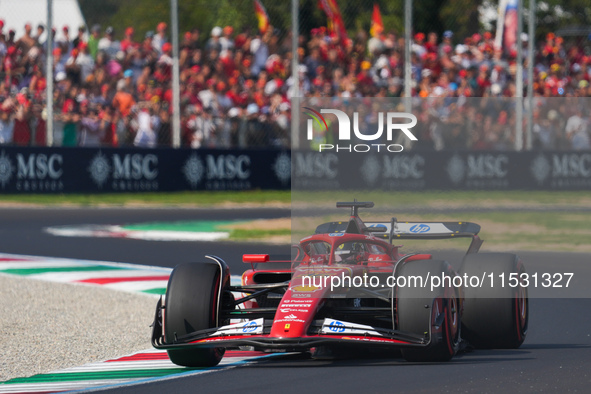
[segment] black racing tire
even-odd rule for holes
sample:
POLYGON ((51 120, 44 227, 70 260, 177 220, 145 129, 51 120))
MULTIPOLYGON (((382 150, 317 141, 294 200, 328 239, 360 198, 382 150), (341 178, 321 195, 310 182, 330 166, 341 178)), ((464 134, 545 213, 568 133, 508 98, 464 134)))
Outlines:
POLYGON ((485 280, 482 287, 465 286, 462 322, 462 337, 476 348, 489 349, 518 349, 525 339, 528 327, 529 305, 527 288, 520 285, 516 287, 510 287, 508 281, 511 274, 520 276, 526 272, 524 267, 517 255, 508 253, 483 253, 481 254, 470 254, 465 257, 460 270, 460 275, 469 277, 474 276, 481 278, 485 275, 485 280), (501 286, 500 275, 504 275, 504 286, 501 286), (491 274, 494 281, 489 280, 491 274))
MULTIPOLYGON (((228 284, 223 282, 220 287, 220 281, 226 282, 225 276, 220 271, 220 266, 214 262, 205 263, 183 263, 175 267, 169 279, 165 299, 164 327, 165 343, 174 343, 175 339, 199 330, 214 328, 218 325, 218 320, 220 304, 219 300, 228 284)), ((217 365, 221 360, 225 352, 225 348, 204 348, 202 349, 176 349, 167 351, 170 359, 175 364, 188 367, 211 367, 217 365)))
MULTIPOLYGON (((457 289, 451 286, 439 286, 432 289, 428 286, 399 286, 395 288, 396 300, 395 326, 398 330, 423 336, 430 331, 430 321, 435 322, 443 313, 443 320, 441 325, 432 329, 433 337, 428 347, 408 347, 401 350, 403 356, 407 361, 416 362, 441 362, 450 360, 458 351, 460 336, 460 309, 457 289)), ((408 262, 397 268, 396 278, 404 277, 419 276, 424 279, 429 276, 440 276, 444 274, 452 278, 456 275, 448 262, 439 260, 419 260, 408 262)))

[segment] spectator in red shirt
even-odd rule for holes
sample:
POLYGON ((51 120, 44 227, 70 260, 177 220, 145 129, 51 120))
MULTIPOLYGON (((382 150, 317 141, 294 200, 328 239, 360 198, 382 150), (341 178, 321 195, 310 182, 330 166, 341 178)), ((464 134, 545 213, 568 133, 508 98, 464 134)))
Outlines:
POLYGON ((120 43, 121 49, 121 50, 125 52, 129 52, 132 49, 137 48, 138 44, 133 40, 134 31, 134 27, 127 27, 125 30, 125 35, 123 39, 120 43))

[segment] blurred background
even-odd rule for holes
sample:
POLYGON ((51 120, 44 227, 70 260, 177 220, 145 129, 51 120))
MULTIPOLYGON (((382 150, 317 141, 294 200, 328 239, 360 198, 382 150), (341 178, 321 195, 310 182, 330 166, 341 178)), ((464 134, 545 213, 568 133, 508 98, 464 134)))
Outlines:
POLYGON ((460 149, 475 150, 590 149, 588 104, 578 98, 591 96, 591 0, 454 0, 366 0, 222 0, 215 2, 200 0, 4 0, 0 2, 0 144, 22 146, 171 147, 230 149, 263 148, 314 148, 294 130, 303 130, 299 109, 294 110, 294 97, 414 97, 414 108, 422 109, 421 122, 425 130, 420 148, 430 150, 460 149), (462 109, 462 98, 487 97, 487 111, 474 111, 474 106, 462 109), (450 103, 464 111, 471 122, 448 119, 450 103), (552 100, 557 97, 571 97, 571 102, 552 100))

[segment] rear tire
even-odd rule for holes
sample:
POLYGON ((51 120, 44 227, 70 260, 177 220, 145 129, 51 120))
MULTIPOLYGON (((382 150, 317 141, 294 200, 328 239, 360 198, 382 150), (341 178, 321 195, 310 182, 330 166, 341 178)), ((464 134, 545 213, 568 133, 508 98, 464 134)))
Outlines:
MULTIPOLYGON (((427 287, 415 286, 396 287, 396 300, 396 326, 399 330, 424 336, 431 331, 434 337, 441 335, 441 341, 435 341, 431 338, 432 343, 427 347, 405 348, 401 350, 403 356, 407 361, 416 362, 438 362, 450 360, 458 350, 460 334, 460 311, 458 305, 457 291, 452 287, 435 287, 432 291, 429 283, 427 287), (430 323, 443 318, 441 325, 430 330, 430 323)), ((444 274, 453 278, 455 273, 448 262, 437 260, 420 260, 407 262, 398 269, 396 274, 398 278, 402 277, 419 276, 424 279, 428 276, 440 276, 444 274)))
POLYGON ((465 298, 463 307, 462 324, 462 335, 473 347, 488 349, 518 349, 525 339, 527 333, 529 308, 527 288, 522 286, 514 287, 509 286, 510 275, 521 277, 525 272, 524 266, 515 254, 503 253, 484 253, 466 255, 460 270, 461 275, 482 277, 485 272, 486 276, 485 281, 482 287, 466 287, 464 291, 465 298), (504 275, 504 288, 501 284, 500 275, 504 275), (492 273, 494 281, 492 287, 489 277, 492 273))
MULTIPOLYGON (((166 343, 174 343, 176 338, 200 330, 217 327, 220 310, 220 298, 224 293, 224 288, 229 287, 228 274, 220 272, 220 265, 214 262, 205 263, 183 263, 174 268, 168 282, 165 301, 164 327, 166 343)), ((178 365, 190 367, 211 367, 217 365, 221 360, 225 352, 225 348, 206 348, 202 349, 182 349, 168 350, 168 354, 171 361, 178 365)))

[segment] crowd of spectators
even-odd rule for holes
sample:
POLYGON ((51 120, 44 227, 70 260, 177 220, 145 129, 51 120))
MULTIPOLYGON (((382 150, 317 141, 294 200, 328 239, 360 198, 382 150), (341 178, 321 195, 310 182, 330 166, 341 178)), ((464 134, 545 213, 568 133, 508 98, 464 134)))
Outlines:
MULTIPOLYGON (((154 31, 144 32, 140 41, 132 26, 121 32, 95 25, 89 30, 82 25, 74 32, 64 25, 59 33, 53 28, 53 47, 48 50, 43 26, 25 25, 25 35, 17 37, 0 22, 0 144, 45 145, 47 112, 44 107, 46 86, 45 61, 50 50, 53 55, 54 107, 54 144, 64 146, 171 146, 173 56, 166 23, 160 22, 154 31)), ((291 36, 272 27, 262 34, 256 30, 234 31, 231 25, 203 33, 196 27, 181 35, 179 50, 181 123, 181 146, 196 148, 290 147, 291 98, 294 88, 291 73, 291 36)), ((448 30, 443 35, 416 33, 412 43, 412 94, 418 102, 422 149, 514 149, 515 111, 508 97, 515 97, 516 49, 506 52, 496 49, 490 31, 457 38, 448 30), (476 103, 465 105, 474 97, 485 98, 476 103)), ((402 97, 404 92, 404 37, 394 32, 388 32, 372 38, 362 31, 344 41, 321 26, 299 38, 299 93, 307 97, 402 97)), ((589 114, 584 100, 573 101, 573 105, 553 104, 552 97, 578 98, 591 96, 591 56, 587 56, 579 42, 567 45, 561 37, 549 34, 535 46, 533 90, 536 97, 533 147, 548 149, 589 149, 589 114)), ((520 38, 525 60, 530 49, 528 35, 523 34, 520 38)))

